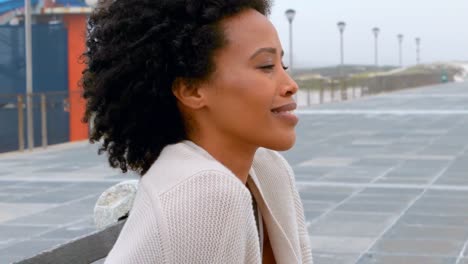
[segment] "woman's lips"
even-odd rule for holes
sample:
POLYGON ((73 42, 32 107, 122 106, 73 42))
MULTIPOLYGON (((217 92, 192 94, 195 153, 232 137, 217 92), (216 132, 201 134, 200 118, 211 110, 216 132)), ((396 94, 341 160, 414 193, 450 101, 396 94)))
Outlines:
POLYGON ((272 109, 271 111, 275 113, 276 112, 278 112, 293 111, 297 108, 297 104, 295 102, 287 104, 286 104, 272 109))
POLYGON ((298 118, 294 113, 295 108, 296 110, 297 104, 295 103, 291 103, 275 108, 274 107, 271 111, 275 117, 276 117, 290 124, 295 126, 298 122, 298 118))

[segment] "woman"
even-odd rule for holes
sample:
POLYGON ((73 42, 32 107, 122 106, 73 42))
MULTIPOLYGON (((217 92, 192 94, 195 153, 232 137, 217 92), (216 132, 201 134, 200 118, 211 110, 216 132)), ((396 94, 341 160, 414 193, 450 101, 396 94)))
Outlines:
POLYGON ((295 143, 295 129, 298 119, 292 112, 296 107, 292 97, 297 91, 297 84, 288 76, 282 63, 283 51, 276 31, 267 18, 270 4, 268 0, 116 0, 101 2, 89 20, 86 60, 87 67, 83 77, 84 96, 87 100, 86 122, 92 120, 91 142, 102 141, 100 152, 107 151, 111 167, 119 167, 122 171, 133 170, 142 175, 137 195, 129 217, 116 243, 107 258, 107 263, 312 263, 312 257, 301 203, 290 166, 276 151, 287 150, 295 143))

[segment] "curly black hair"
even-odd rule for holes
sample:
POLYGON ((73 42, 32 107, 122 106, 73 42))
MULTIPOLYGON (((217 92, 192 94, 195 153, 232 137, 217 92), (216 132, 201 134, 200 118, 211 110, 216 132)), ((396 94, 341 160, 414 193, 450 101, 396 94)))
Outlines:
POLYGON ((98 153, 107 152, 110 165, 125 172, 130 169, 143 176, 157 158, 164 147, 187 138, 187 129, 175 97, 172 92, 173 83, 178 78, 195 81, 207 78, 216 69, 213 60, 214 52, 225 46, 227 41, 220 23, 224 19, 247 9, 253 9, 265 15, 270 14, 270 0, 101 0, 88 21, 87 50, 83 55, 86 66, 81 82, 84 92, 83 96, 87 101, 86 111, 83 121, 91 123, 90 142, 103 141, 98 153))

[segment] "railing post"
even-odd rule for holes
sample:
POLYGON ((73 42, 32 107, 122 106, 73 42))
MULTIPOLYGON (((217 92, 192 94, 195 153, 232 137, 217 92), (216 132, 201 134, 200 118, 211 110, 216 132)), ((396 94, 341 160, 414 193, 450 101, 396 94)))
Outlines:
POLYGON ((335 84, 333 79, 332 78, 331 87, 331 101, 332 103, 335 99, 335 87, 334 83, 335 84))
POLYGON ((320 80, 320 84, 319 97, 319 104, 323 104, 324 102, 324 89, 325 89, 324 85, 324 81, 322 80, 320 80))
POLYGON ((310 92, 311 88, 309 86, 307 89, 307 106, 310 106, 310 92))
POLYGON ((21 95, 17 95, 17 99, 18 119, 18 137, 19 151, 24 151, 25 147, 24 134, 24 111, 23 107, 24 105, 23 100, 23 96, 21 95))
POLYGON ((27 139, 28 149, 32 151, 35 145, 34 142, 34 127, 33 110, 34 104, 33 99, 33 94, 31 93, 27 93, 26 96, 26 100, 27 120, 27 139))
POLYGON ((43 92, 41 95, 41 127, 42 143, 42 147, 46 148, 48 144, 47 137, 47 109, 46 96, 43 92))

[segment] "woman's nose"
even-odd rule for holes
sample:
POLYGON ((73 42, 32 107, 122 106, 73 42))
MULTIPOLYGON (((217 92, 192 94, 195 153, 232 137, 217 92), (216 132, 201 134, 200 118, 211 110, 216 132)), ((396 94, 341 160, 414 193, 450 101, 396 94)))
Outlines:
POLYGON ((285 78, 282 85, 282 90, 281 95, 284 96, 291 96, 297 93, 297 92, 299 88, 297 84, 289 74, 285 71, 284 72, 285 78))

